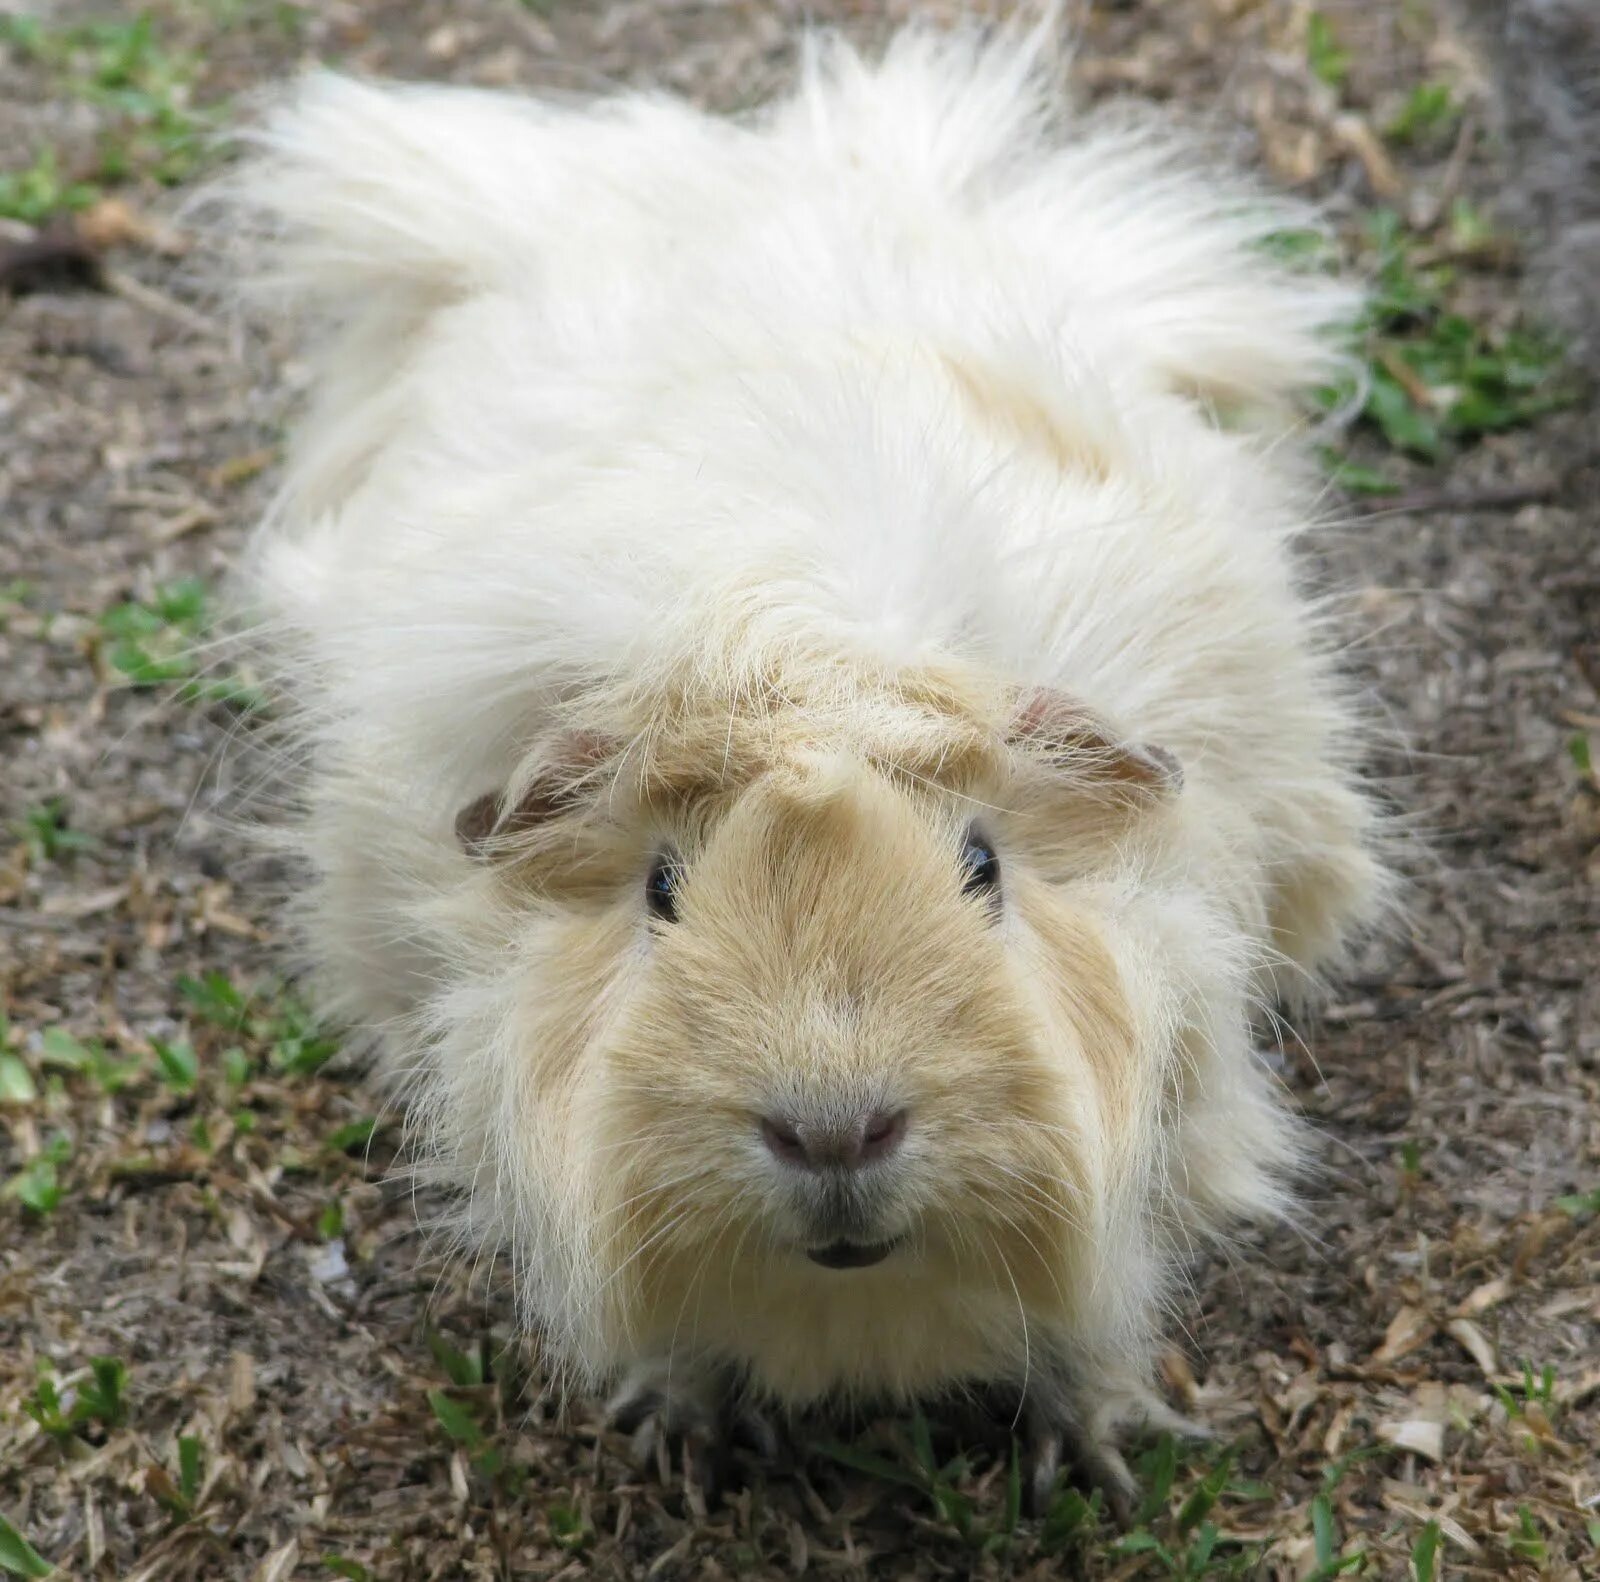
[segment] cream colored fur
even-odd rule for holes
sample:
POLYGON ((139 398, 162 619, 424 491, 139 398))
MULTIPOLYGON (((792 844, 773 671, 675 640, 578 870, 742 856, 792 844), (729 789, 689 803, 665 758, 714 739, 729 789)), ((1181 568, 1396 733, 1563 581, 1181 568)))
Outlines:
POLYGON ((598 1385, 636 1361, 732 1366, 784 1404, 845 1393, 919 1394, 987 1378, 1103 1406, 1097 1430, 1140 1397, 1174 1273, 1199 1233, 1277 1206, 1296 1128, 1252 1042, 1257 1008, 1323 971, 1380 898, 1370 807, 1352 778, 1356 725, 1290 561, 1310 500, 1287 414, 1337 363, 1328 338, 1353 307, 1341 286, 1272 263, 1262 238, 1302 216, 1192 166, 1172 135, 1065 111, 1028 46, 910 31, 875 65, 832 43, 813 46, 794 97, 737 125, 657 97, 561 107, 503 95, 309 78, 271 120, 237 184, 238 212, 271 238, 270 285, 312 316, 319 382, 248 583, 280 667, 306 779, 306 942, 324 1008, 374 1034, 378 1069, 402 1094, 421 1168, 456 1190, 462 1239, 508 1256, 527 1322, 571 1376, 598 1385), (755 1126, 775 1106, 887 1104, 911 1116, 874 1211, 902 1247, 871 1269, 825 1271, 806 1260, 803 1211, 755 1126), (959 850, 974 820, 999 850, 1004 897, 998 917, 962 891, 959 850), (452 820, 483 792, 504 793, 501 850, 464 852, 452 820), (645 872, 665 844, 685 865, 679 921, 649 920, 645 872), (1094 718, 1065 734, 1030 725, 1037 688, 1094 718), (1128 743, 1175 754, 1183 785, 1139 781, 1128 743))

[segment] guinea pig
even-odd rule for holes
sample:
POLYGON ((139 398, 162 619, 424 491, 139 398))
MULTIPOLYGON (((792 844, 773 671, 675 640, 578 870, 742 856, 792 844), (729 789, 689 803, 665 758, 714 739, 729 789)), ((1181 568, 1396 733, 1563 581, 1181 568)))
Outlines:
POLYGON ((736 121, 654 94, 573 102, 312 76, 267 120, 234 183, 234 218, 260 241, 259 279, 306 315, 315 386, 245 574, 303 783, 301 935, 318 1004, 362 1035, 403 1106, 417 1172, 443 1187, 460 1245, 503 1255, 553 1376, 669 1433, 714 1435, 744 1403, 773 1413, 1000 1388, 1017 1401, 1041 1492, 1064 1454, 1125 1500, 1125 1434, 1170 1417, 1151 1385, 1152 1360, 1186 1257, 1239 1216, 1277 1211, 1300 1153, 1296 1121, 1257 1045, 1262 1008, 1317 983, 1384 903, 1375 806, 1356 776, 1364 729, 1292 550, 1318 490, 1297 435, 1296 398, 1336 375, 1355 294, 1269 245, 1300 212, 1202 166, 1175 132, 1064 107, 1037 40, 913 28, 870 63, 842 43, 812 40, 790 97, 736 121))

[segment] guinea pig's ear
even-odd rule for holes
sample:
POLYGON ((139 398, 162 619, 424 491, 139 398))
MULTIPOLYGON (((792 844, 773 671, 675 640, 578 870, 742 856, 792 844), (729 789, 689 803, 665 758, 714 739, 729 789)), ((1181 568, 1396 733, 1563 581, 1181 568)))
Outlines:
POLYGON ((1075 698, 1052 689, 1040 688, 1021 694, 1009 733, 1012 743, 1074 772, 1086 786, 1157 798, 1175 795, 1183 786, 1183 770, 1175 755, 1158 746, 1129 740, 1104 719, 1075 698))
POLYGON ((525 835, 580 803, 597 767, 612 756, 612 742, 593 733, 573 732, 563 735, 550 752, 541 755, 530 777, 515 784, 515 800, 509 802, 506 790, 486 792, 459 810, 453 823, 457 841, 469 856, 486 861, 515 852, 517 835, 525 835))

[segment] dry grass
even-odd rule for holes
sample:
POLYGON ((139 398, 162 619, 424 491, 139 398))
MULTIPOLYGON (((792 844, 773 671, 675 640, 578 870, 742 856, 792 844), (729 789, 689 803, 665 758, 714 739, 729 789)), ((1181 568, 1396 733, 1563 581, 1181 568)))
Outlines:
MULTIPOLYGON (((486 0, 290 5, 264 0, 160 0, 147 31, 72 32, 89 9, 60 5, 43 33, 0 45, 0 150, 3 247, 65 204, 81 208, 90 267, 0 305, 0 754, 0 986, 9 1019, 0 1052, 0 1518, 0 1573, 30 1574, 18 1534, 72 1578, 839 1576, 1593 1576, 1600 1572, 1600 1078, 1600 789, 1568 742, 1600 733, 1593 420, 1571 410, 1485 439, 1445 435, 1437 465, 1405 458, 1374 431, 1356 441, 1345 476, 1465 501, 1332 532, 1323 550, 1371 637, 1351 652, 1402 742, 1377 766, 1428 840, 1409 922, 1283 1060, 1327 1147, 1298 1227, 1257 1232, 1196 1270, 1167 1382, 1226 1449, 1149 1451, 1144 1521, 1121 1539, 1069 1492, 1044 1526, 1015 1520, 1005 1439, 952 1422, 856 1424, 848 1446, 807 1443, 719 1509, 636 1469, 580 1402, 563 1415, 509 1335, 502 1286, 428 1263, 405 1190, 384 1185, 395 1133, 272 980, 273 876, 245 863, 225 816, 247 762, 249 676, 193 678, 182 655, 204 627, 207 596, 266 491, 294 376, 269 342, 241 336, 193 295, 173 206, 203 158, 197 140, 259 82, 312 55, 396 73, 569 86, 654 78, 732 107, 784 73, 791 16, 785 5, 486 0)), ((1144 0, 1096 13, 1078 67, 1090 89, 1165 96, 1286 182, 1330 199, 1356 256, 1377 267, 1363 216, 1381 202, 1404 217, 1408 271, 1447 270, 1437 289, 1498 347, 1519 310, 1515 247, 1482 225, 1497 157, 1470 59, 1423 0, 1328 3, 1322 23, 1281 0, 1144 0)), ((1446 414, 1414 325, 1389 323, 1394 378, 1446 414)), ((870 31, 874 6, 813 6, 870 31)))

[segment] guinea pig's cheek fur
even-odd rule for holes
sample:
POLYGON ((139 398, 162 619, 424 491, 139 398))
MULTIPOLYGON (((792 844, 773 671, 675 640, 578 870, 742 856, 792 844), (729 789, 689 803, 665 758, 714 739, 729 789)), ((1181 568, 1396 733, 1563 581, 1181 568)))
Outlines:
POLYGON ((1122 1136, 1138 1124, 1146 1095, 1141 1065, 1139 1032, 1124 984, 1124 975, 1096 919, 1058 897, 1036 892, 1019 933, 1018 949, 1044 1028, 1044 1035, 1055 1057, 1078 1067, 1080 1080, 1087 1077, 1098 1109, 1097 1126, 1110 1136, 1122 1136))
POLYGON ((649 1325, 651 1314, 686 1299, 693 1284, 714 1281, 730 1248, 761 1214, 759 1173, 754 1167, 754 1132, 738 1088, 708 1055, 706 1035, 680 987, 652 961, 636 967, 619 983, 614 1012, 587 1054, 601 1160, 594 1184, 603 1261, 611 1270, 611 1302, 628 1310, 628 1326, 649 1325))

